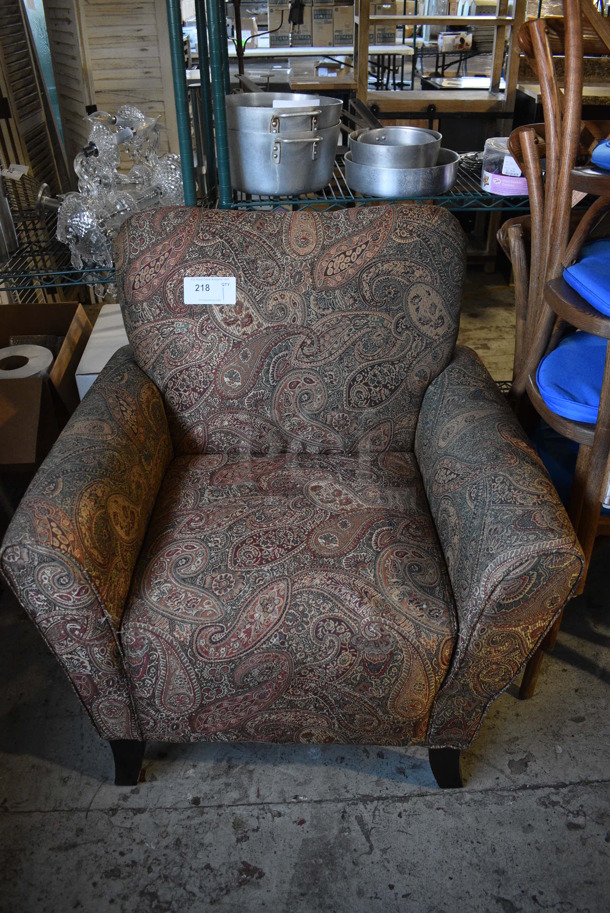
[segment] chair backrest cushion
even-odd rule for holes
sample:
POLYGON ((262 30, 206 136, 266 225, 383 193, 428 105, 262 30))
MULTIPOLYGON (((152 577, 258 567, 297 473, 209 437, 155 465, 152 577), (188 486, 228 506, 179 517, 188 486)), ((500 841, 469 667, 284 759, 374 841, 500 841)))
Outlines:
POLYGON ((217 453, 241 451, 254 455, 288 452, 351 453, 412 450, 415 426, 425 388, 451 360, 458 328, 460 299, 465 263, 464 235, 454 216, 439 207, 403 204, 330 211, 223 211, 181 207, 139 212, 124 223, 116 243, 117 278, 126 329, 137 362, 162 392, 176 453, 217 453), (190 277, 236 277, 236 304, 185 304, 184 280, 190 277))

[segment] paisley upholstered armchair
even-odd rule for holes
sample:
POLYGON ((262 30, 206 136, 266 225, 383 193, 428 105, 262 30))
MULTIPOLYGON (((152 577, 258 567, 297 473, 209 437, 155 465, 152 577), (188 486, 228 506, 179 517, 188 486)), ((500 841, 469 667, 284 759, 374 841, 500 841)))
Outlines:
POLYGON ((454 217, 440 207, 391 205, 330 212, 227 212, 180 208, 138 213, 122 227, 117 247, 118 288, 130 345, 116 353, 77 410, 22 501, 3 542, 1 571, 64 668, 98 731, 113 746, 117 784, 137 782, 146 740, 181 742, 205 740, 426 745, 440 786, 460 786, 459 752, 471 743, 490 704, 512 681, 560 612, 581 574, 582 555, 556 493, 496 386, 473 352, 456 346, 465 256, 463 233, 454 217), (236 278, 236 303, 185 304, 184 279, 236 278))

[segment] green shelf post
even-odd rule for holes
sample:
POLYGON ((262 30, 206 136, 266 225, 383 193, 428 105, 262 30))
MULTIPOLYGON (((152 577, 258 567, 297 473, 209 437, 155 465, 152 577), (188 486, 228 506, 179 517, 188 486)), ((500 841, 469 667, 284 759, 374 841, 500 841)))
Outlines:
POLYGON ((226 10, 226 4, 225 0, 217 0, 219 36, 219 45, 222 61, 222 69, 224 77, 225 93, 229 94, 231 90, 230 81, 230 74, 228 48, 228 40, 226 10))
POLYGON ((209 70, 209 53, 207 35, 207 21, 205 5, 205 0, 196 0, 195 5, 196 22, 197 27, 199 65, 201 88, 201 94, 202 116, 208 178, 208 189, 211 197, 215 198, 217 184, 212 99, 209 70))
POLYGON ((216 0, 207 0, 208 25, 211 81, 215 122, 217 170, 218 170, 219 208, 224 210, 232 207, 232 192, 230 176, 230 168, 228 148, 228 134, 225 99, 225 70, 222 49, 224 40, 226 44, 226 28, 221 29, 219 5, 216 0))
POLYGON ((194 175, 194 163, 189 114, 186 80, 186 71, 184 57, 181 18, 180 0, 167 0, 167 13, 176 111, 185 205, 190 206, 197 205, 194 175))

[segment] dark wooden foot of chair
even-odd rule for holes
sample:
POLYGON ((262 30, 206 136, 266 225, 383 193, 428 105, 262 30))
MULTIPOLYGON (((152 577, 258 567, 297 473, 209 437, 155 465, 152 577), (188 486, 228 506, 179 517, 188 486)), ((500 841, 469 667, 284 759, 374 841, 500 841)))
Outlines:
POLYGON ((556 620, 546 635, 541 644, 530 658, 525 667, 519 691, 519 698, 523 700, 531 698, 534 694, 535 689, 540 670, 545 654, 553 651, 559 632, 562 619, 562 614, 556 620))
POLYGON ((541 666, 544 658, 545 653, 544 648, 540 647, 532 656, 525 667, 519 691, 519 699, 524 700, 530 699, 533 696, 541 666))
POLYGON ((451 748, 429 748, 429 760, 431 769, 438 785, 442 789, 462 788, 463 784, 460 767, 460 750, 451 748))
POLYGON ((115 786, 135 786, 138 782, 145 749, 145 741, 122 739, 124 740, 110 740, 115 766, 115 786))

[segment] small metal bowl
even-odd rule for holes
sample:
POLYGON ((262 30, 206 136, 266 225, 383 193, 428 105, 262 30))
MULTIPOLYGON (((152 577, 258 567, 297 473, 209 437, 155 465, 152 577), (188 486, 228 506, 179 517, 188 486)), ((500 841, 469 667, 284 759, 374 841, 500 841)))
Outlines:
POLYGON ((354 162, 368 165, 403 168, 432 166, 436 164, 441 144, 442 136, 439 132, 424 128, 397 126, 391 126, 384 128, 367 128, 355 131, 349 136, 349 147, 354 162))
POLYGON ((344 158, 346 183, 350 189, 363 194, 381 198, 408 199, 437 196, 450 190, 456 180, 460 154, 450 150, 440 149, 436 165, 420 168, 397 168, 372 166, 352 161, 352 151, 346 153, 344 158))

